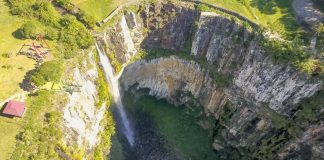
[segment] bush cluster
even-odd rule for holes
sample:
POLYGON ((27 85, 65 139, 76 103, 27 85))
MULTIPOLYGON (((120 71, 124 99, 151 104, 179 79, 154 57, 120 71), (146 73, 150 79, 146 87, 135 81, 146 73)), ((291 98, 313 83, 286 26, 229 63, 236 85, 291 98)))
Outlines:
MULTIPOLYGON (((45 32, 46 32, 44 37, 50 40, 57 40, 59 44, 57 48, 62 53, 64 58, 71 58, 75 56, 78 49, 86 49, 92 45, 93 39, 90 33, 84 25, 77 20, 74 16, 68 15, 62 16, 58 13, 54 7, 49 1, 39 0, 8 0, 11 8, 11 12, 26 18, 36 18, 46 27, 45 32)), ((39 34, 43 32, 40 28, 39 24, 29 21, 21 27, 18 31, 22 38, 28 38, 33 39, 39 34)), ((69 0, 57 0, 56 2, 61 5, 65 6, 67 8, 71 8, 69 0)), ((82 14, 84 20, 91 21, 85 14, 82 14)))
POLYGON ((20 27, 17 31, 17 34, 18 38, 29 39, 34 39, 38 36, 37 35, 41 33, 42 31, 34 21, 28 21, 20 27))
POLYGON ((94 28, 96 24, 96 18, 88 14, 82 10, 81 10, 75 6, 69 1, 71 0, 55 0, 55 3, 66 10, 70 13, 76 16, 80 22, 82 22, 86 27, 90 28, 94 28))
POLYGON ((60 46, 59 48, 64 55, 65 58, 72 58, 76 53, 78 48, 79 49, 86 49, 90 47, 92 45, 93 41, 92 37, 88 30, 79 22, 78 22, 74 16, 68 15, 66 15, 61 18, 60 23, 62 27, 62 29, 59 35, 59 40, 60 46))
POLYGON ((10 159, 14 160, 29 159, 58 159, 60 158, 56 152, 57 146, 62 138, 62 134, 60 124, 62 120, 61 114, 57 111, 53 111, 53 107, 58 107, 53 103, 52 99, 64 100, 55 96, 53 92, 44 91, 40 91, 36 93, 39 96, 29 96, 26 102, 28 106, 28 110, 26 111, 23 123, 23 128, 20 133, 17 137, 17 143, 13 154, 10 159))
POLYGON ((42 64, 39 69, 34 72, 32 76, 32 80, 35 85, 38 86, 44 85, 47 82, 58 82, 60 81, 64 71, 64 66, 62 62, 58 60, 54 60, 56 61, 49 61, 42 64))

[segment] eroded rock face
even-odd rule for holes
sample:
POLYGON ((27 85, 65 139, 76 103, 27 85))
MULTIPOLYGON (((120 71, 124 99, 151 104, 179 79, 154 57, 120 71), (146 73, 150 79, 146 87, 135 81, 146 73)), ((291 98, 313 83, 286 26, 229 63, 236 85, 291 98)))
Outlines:
POLYGON ((313 28, 319 23, 324 22, 324 13, 321 12, 316 5, 316 4, 313 3, 312 0, 294 0, 292 4, 296 17, 297 21, 301 24, 311 29, 315 29, 313 28))
POLYGON ((109 46, 106 51, 109 54, 114 54, 118 61, 122 62, 120 63, 125 63, 130 60, 131 57, 135 55, 137 52, 136 46, 138 48, 139 44, 142 40, 142 33, 138 31, 142 29, 141 23, 137 23, 137 21, 134 13, 128 12, 127 12, 123 15, 122 15, 121 19, 115 26, 115 27, 110 29, 106 32, 105 32, 101 42, 103 45, 101 46, 109 46))
POLYGON ((222 105, 223 101, 215 101, 215 97, 223 97, 218 93, 216 93, 216 88, 213 84, 212 80, 205 70, 201 68, 198 64, 192 61, 185 61, 173 56, 169 58, 161 58, 152 60, 148 62, 144 61, 138 61, 132 64, 125 69, 122 78, 123 86, 126 90, 131 86, 137 83, 139 88, 149 88, 150 92, 149 94, 158 98, 166 98, 170 102, 176 104, 186 104, 186 98, 184 93, 188 93, 187 97, 188 96, 192 96, 199 101, 199 103, 205 106, 206 112, 208 114, 207 110, 213 110, 212 106, 218 106, 222 105), (182 93, 184 97, 181 96, 182 93))
MULTIPOLYGON (((299 155, 301 150, 307 146, 311 157, 319 157, 324 158, 321 152, 324 146, 321 136, 308 136, 315 130, 321 130, 322 125, 318 124, 304 128, 303 134, 295 138, 274 121, 279 116, 285 125, 289 124, 301 99, 310 97, 318 91, 323 90, 323 82, 306 74, 301 73, 286 65, 274 63, 259 45, 251 32, 227 18, 214 13, 204 12, 200 14, 191 6, 187 4, 181 5, 168 4, 153 4, 145 6, 134 22, 134 18, 125 18, 129 28, 135 28, 134 26, 142 26, 142 31, 137 27, 136 32, 131 30, 129 35, 143 35, 139 40, 137 36, 132 36, 132 40, 141 45, 134 45, 137 50, 141 49, 148 50, 160 48, 176 51, 187 51, 188 57, 193 60, 197 59, 202 60, 209 69, 205 69, 195 61, 184 60, 174 56, 149 60, 141 60, 127 66, 121 78, 121 85, 126 90, 130 87, 136 85, 138 89, 149 88, 149 94, 158 98, 164 98, 174 104, 186 104, 194 99, 196 103, 203 107, 205 114, 222 120, 222 126, 215 131, 213 146, 218 152, 229 152, 221 158, 229 158, 234 150, 243 156, 250 152, 256 156, 264 151, 270 151, 272 143, 280 142, 282 138, 286 140, 274 151, 276 158, 285 159, 294 154, 299 155), (226 77, 231 77, 226 79, 230 85, 221 86, 216 79, 226 77), (188 44, 190 44, 191 51, 188 51, 188 44)), ((126 44, 123 39, 115 39, 120 42, 113 45, 126 44)), ((105 39, 116 38, 109 35, 105 39)), ((111 51, 117 46, 110 46, 111 51)))
POLYGON ((309 159, 309 157, 312 157, 312 159, 323 159, 324 155, 324 149, 323 145, 324 135, 324 123, 320 121, 320 124, 311 126, 304 132, 301 138, 288 144, 280 151, 279 156, 282 159, 288 157, 291 159, 309 159))
MULTIPOLYGON (((97 90, 96 86, 95 81, 98 77, 97 69, 95 67, 85 70, 87 71, 82 71, 78 68, 73 69, 71 77, 73 77, 73 84, 80 85, 80 92, 72 92, 68 97, 68 102, 63 110, 64 114, 63 116, 64 122, 64 135, 63 139, 67 146, 73 146, 75 145, 81 148, 83 148, 89 151, 93 148, 100 138, 98 138, 98 133, 102 130, 102 126, 99 124, 104 117, 106 107, 104 105, 99 109, 95 106, 96 104, 97 90)), ((89 61, 84 61, 82 65, 87 66, 91 63, 90 65, 95 66, 94 58, 92 52, 89 57, 89 61)))
POLYGON ((254 39, 251 39, 251 35, 248 31, 227 19, 214 13, 205 13, 203 12, 199 21, 200 26, 195 35, 192 47, 191 54, 197 57, 205 57, 208 62, 218 66, 217 70, 223 73, 231 73, 234 77, 234 87, 238 89, 243 97, 258 106, 264 103, 269 103, 269 107, 281 114, 288 115, 294 108, 293 106, 299 102, 301 98, 312 96, 317 91, 321 89, 322 83, 321 81, 309 81, 310 77, 297 72, 297 71, 288 66, 276 64, 271 60, 271 57, 266 54, 254 39), (242 36, 240 40, 238 36, 242 36))

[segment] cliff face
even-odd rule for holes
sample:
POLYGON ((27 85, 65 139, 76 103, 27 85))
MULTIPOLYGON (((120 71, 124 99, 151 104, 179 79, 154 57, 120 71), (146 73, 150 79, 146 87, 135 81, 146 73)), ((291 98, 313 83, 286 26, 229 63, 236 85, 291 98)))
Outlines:
POLYGON ((69 77, 73 77, 73 82, 70 83, 79 86, 81 92, 72 92, 68 97, 68 102, 63 111, 64 124, 63 131, 64 135, 63 139, 65 144, 68 146, 76 146, 83 149, 89 154, 100 139, 99 132, 103 129, 99 122, 104 118, 104 114, 106 109, 105 105, 101 106, 100 109, 96 107, 97 97, 98 92, 95 83, 98 78, 98 74, 93 53, 91 52, 89 55, 88 59, 83 61, 81 65, 76 68, 72 69, 69 77), (90 68, 86 66, 92 66, 90 68))
MULTIPOLYGON (((214 13, 205 12, 199 13, 193 6, 186 4, 173 5, 169 4, 146 5, 136 18, 126 18, 130 35, 135 34, 141 35, 141 39, 134 35, 131 39, 139 44, 127 46, 128 42, 108 35, 105 39, 111 39, 115 38, 127 47, 148 50, 160 48, 176 51, 186 51, 191 48, 186 55, 193 61, 181 59, 175 56, 150 60, 141 60, 127 66, 121 78, 122 87, 127 90, 130 86, 137 85, 137 89, 146 88, 150 89, 149 94, 160 98, 164 98, 174 104, 186 104, 193 99, 201 106, 207 115, 215 117, 219 123, 215 125, 214 142, 210 142, 216 150, 224 153, 223 158, 230 158, 232 153, 237 153, 242 156, 250 154, 255 157, 265 157, 267 152, 281 159, 293 158, 298 159, 305 159, 305 156, 315 158, 323 158, 324 146, 322 139, 324 135, 323 124, 321 120, 310 126, 302 126, 295 124, 292 120, 295 114, 299 110, 298 105, 303 98, 311 97, 318 91, 323 90, 323 82, 308 75, 299 72, 287 65, 274 63, 269 55, 261 48, 253 34, 240 25, 225 17, 214 13), (224 83, 229 85, 220 85, 220 81, 224 83), (138 28, 133 33, 134 28, 138 28)), ((110 42, 109 49, 115 51, 116 46, 110 42)), ((120 57, 124 57, 127 52, 123 51, 120 57)))
POLYGON ((310 82, 310 78, 285 65, 274 64, 270 56, 267 55, 258 44, 245 29, 223 17, 213 13, 202 13, 199 22, 200 26, 196 32, 192 46, 191 55, 198 57, 203 57, 211 64, 215 65, 218 72, 231 74, 234 76, 233 87, 241 96, 257 106, 261 105, 263 103, 269 103, 269 107, 281 114, 288 115, 294 108, 293 106, 299 102, 301 98, 308 97, 312 95, 321 88, 322 82, 318 81, 310 82))

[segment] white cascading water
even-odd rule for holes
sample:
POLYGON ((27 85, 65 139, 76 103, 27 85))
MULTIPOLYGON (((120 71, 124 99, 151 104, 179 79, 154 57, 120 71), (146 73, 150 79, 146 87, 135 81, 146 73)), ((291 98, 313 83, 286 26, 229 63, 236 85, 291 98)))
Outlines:
POLYGON ((123 70, 121 72, 118 76, 115 77, 114 74, 113 69, 107 56, 103 53, 102 52, 97 43, 96 44, 96 48, 98 52, 99 56, 99 59, 105 74, 106 78, 109 82, 108 82, 111 86, 111 87, 110 91, 113 96, 113 99, 115 104, 117 108, 117 110, 121 118, 124 130, 123 129, 123 133, 130 145, 133 146, 134 142, 134 137, 133 130, 131 129, 129 121, 125 112, 124 107, 121 100, 121 97, 119 89, 119 84, 118 80, 123 70))

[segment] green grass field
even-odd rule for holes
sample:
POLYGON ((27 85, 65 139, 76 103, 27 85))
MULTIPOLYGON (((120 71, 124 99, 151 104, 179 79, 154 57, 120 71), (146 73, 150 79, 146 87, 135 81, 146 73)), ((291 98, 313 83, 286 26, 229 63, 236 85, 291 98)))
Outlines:
POLYGON ((29 59, 24 56, 16 56, 16 54, 19 50, 22 44, 27 43, 28 41, 16 39, 12 34, 15 31, 24 23, 23 19, 16 16, 12 16, 9 11, 9 8, 3 0, 0 0, 0 25, 1 27, 0 38, 0 89, 1 87, 0 94, 0 101, 1 101, 9 97, 13 94, 17 92, 21 91, 19 84, 23 79, 26 72, 34 68, 34 64, 35 64, 34 60, 29 59), (5 54, 10 53, 12 54, 10 58, 6 58, 5 54))
MULTIPOLYGON (((16 56, 16 54, 20 48, 23 43, 26 43, 26 41, 17 39, 11 34, 18 29, 24 22, 24 20, 16 16, 12 16, 9 11, 9 7, 6 4, 4 0, 0 0, 0 25, 1 27, 0 38, 0 99, 1 103, 5 99, 18 92, 22 91, 18 84, 22 82, 26 72, 34 68, 35 61, 30 59, 24 56, 16 56), (4 55, 8 53, 13 53, 9 59, 4 55)), ((13 151, 15 143, 15 137, 18 133, 21 126, 22 119, 15 118, 13 119, 0 116, 0 135, 1 139, 0 148, 0 160, 6 160, 10 158, 10 155, 13 151)))
POLYGON ((238 13, 246 17, 262 26, 278 32, 279 34, 283 34, 283 32, 292 32, 299 31, 302 29, 298 25, 296 21, 294 16, 294 12, 292 8, 292 0, 271 0, 272 3, 266 3, 266 0, 201 0, 204 2, 217 5, 233 11, 238 13))
POLYGON ((92 16, 97 20, 95 21, 100 21, 107 17, 115 8, 124 3, 128 1, 129 0, 71 0, 72 3, 79 7, 88 14, 92 16))
POLYGON ((15 136, 18 134, 21 127, 21 122, 22 124, 23 119, 15 118, 13 119, 0 116, 0 131, 1 129, 0 135, 1 139, 0 148, 0 159, 3 160, 9 160, 11 154, 14 150, 15 145, 16 141, 15 136))

